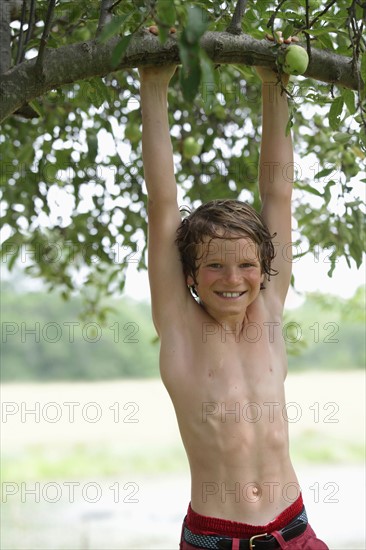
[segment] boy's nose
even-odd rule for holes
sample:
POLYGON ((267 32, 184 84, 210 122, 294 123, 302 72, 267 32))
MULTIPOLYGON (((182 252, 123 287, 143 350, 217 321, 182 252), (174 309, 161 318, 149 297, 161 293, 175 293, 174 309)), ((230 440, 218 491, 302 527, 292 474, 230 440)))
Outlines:
POLYGON ((235 267, 227 267, 227 268, 225 271, 225 277, 226 281, 230 282, 231 284, 234 283, 238 282, 240 278, 240 271, 235 267))

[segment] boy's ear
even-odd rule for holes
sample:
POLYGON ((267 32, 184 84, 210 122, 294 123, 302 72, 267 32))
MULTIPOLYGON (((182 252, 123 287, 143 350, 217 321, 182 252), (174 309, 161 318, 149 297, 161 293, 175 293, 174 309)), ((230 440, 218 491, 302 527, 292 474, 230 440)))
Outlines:
POLYGON ((265 273, 263 273, 261 274, 260 283, 260 290, 262 290, 266 288, 264 284, 265 278, 265 273))
POLYGON ((190 275, 188 275, 186 280, 187 284, 187 286, 194 286, 195 284, 192 276, 190 275))

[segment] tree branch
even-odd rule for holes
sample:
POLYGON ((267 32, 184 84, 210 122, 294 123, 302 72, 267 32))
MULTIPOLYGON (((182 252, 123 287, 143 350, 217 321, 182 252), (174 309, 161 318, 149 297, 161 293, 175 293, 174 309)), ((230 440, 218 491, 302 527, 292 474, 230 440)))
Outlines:
POLYGON ((114 0, 102 0, 101 3, 100 13, 98 25, 96 35, 99 36, 103 29, 105 25, 109 23, 112 19, 112 15, 111 11, 114 4, 114 0))
POLYGON ((11 4, 10 0, 3 0, 0 4, 0 74, 4 73, 10 68, 11 64, 11 30, 10 26, 11 12, 11 4))
POLYGON ((42 66, 45 53, 46 46, 51 27, 52 18, 56 0, 49 0, 48 8, 45 21, 44 28, 36 61, 36 68, 39 70, 42 66))
POLYGON ((35 21, 35 0, 31 0, 30 6, 30 10, 28 22, 28 27, 26 36, 23 48, 22 56, 21 57, 21 61, 23 61, 25 52, 25 49, 32 35, 34 25, 35 21))
POLYGON ((21 16, 20 27, 18 42, 18 48, 16 60, 16 64, 20 63, 22 57, 23 45, 23 28, 25 23, 26 7, 26 0, 23 0, 21 16))
MULTIPOLYGON (((133 36, 126 52, 117 68, 112 66, 111 53, 121 38, 115 37, 105 43, 100 43, 95 40, 45 50, 44 57, 42 79, 39 78, 39 73, 36 68, 36 59, 26 61, 16 66, 3 75, 0 85, 0 122, 25 104, 53 89, 59 88, 66 84, 97 76, 105 76, 117 70, 136 67, 142 65, 160 65, 180 62, 177 39, 170 37, 164 45, 159 39, 144 29, 133 36)), ((237 64, 266 66, 276 70, 276 54, 272 44, 267 40, 258 40, 244 34, 237 36, 224 32, 215 32, 211 31, 204 34, 201 40, 201 45, 213 62, 220 64, 237 64)), ((304 76, 323 82, 334 83, 354 90, 358 89, 357 71, 354 69, 351 58, 312 48, 312 60, 304 76)))
POLYGON ((242 32, 241 24, 247 5, 247 0, 238 0, 235 9, 232 19, 228 27, 227 26, 226 32, 233 34, 241 34, 242 32))
MULTIPOLYGON (((305 33, 306 43, 306 47, 309 60, 309 62, 311 62, 312 56, 311 45, 310 36, 308 32, 305 33)), ((305 5, 306 11, 306 29, 310 29, 310 15, 309 17, 310 11, 310 0, 306 0, 306 7, 305 5)))
MULTIPOLYGON (((366 129, 366 118, 365 116, 366 110, 362 103, 362 80, 360 72, 360 64, 358 63, 360 55, 362 52, 363 30, 364 24, 362 20, 359 28, 356 17, 356 8, 357 0, 353 0, 351 5, 348 9, 349 16, 347 20, 347 25, 353 53, 352 58, 353 65, 357 76, 358 84, 358 100, 357 107, 362 123, 364 129, 366 129)), ((364 8, 366 16, 366 2, 364 8)))

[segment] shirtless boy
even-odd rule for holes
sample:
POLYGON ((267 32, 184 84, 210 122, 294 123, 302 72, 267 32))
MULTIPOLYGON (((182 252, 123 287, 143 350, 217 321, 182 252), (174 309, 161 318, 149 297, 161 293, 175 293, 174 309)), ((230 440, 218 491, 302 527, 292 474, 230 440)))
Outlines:
POLYGON ((291 263, 288 252, 291 241, 291 209, 293 152, 291 137, 285 135, 288 113, 287 97, 281 91, 277 75, 268 69, 256 68, 262 83, 263 125, 259 177, 259 189, 262 203, 261 218, 250 206, 238 201, 213 201, 202 206, 182 221, 178 205, 167 110, 168 84, 177 67, 140 67, 143 132, 142 139, 145 177, 148 193, 148 264, 153 320, 161 342, 160 361, 161 376, 174 405, 191 472, 191 501, 183 525, 180 549, 273 549, 323 550, 328 547, 316 537, 308 523, 297 478, 289 456, 288 427, 285 416, 284 382, 287 370, 286 352, 281 327, 283 308, 291 277, 291 263), (277 249, 274 256, 271 239, 272 235, 277 249))

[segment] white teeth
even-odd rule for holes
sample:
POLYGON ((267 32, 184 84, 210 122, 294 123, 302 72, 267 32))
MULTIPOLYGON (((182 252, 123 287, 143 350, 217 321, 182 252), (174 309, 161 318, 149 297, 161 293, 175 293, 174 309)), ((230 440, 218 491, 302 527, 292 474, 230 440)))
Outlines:
POLYGON ((235 298, 241 296, 242 293, 240 292, 224 292, 220 293, 223 297, 230 298, 235 298))

